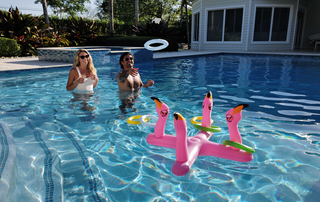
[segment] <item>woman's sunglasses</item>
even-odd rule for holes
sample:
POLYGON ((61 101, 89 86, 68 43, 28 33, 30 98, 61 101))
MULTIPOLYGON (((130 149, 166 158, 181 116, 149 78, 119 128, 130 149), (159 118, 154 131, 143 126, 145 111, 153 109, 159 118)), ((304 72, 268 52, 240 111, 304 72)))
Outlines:
POLYGON ((134 59, 132 57, 130 58, 125 58, 125 61, 128 61, 130 59, 132 62, 134 59))
POLYGON ((78 56, 82 59, 87 58, 89 58, 89 55, 85 55, 87 56, 78 56))

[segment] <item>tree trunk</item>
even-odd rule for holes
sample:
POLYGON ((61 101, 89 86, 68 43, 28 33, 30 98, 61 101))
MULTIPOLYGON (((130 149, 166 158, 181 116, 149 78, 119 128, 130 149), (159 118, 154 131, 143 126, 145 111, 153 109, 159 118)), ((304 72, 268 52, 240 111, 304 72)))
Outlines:
POLYGON ((187 5, 187 0, 185 0, 185 6, 186 18, 186 22, 187 34, 188 48, 189 50, 190 48, 190 41, 189 30, 188 15, 188 11, 187 7, 188 3, 187 5))
POLYGON ((183 17, 183 12, 184 2, 183 0, 180 8, 180 27, 182 27, 183 17))
POLYGON ((135 0, 135 16, 136 26, 140 25, 139 24, 139 0, 135 0))
POLYGON ((109 0, 109 7, 110 23, 110 36, 113 37, 114 33, 114 23, 113 8, 113 0, 109 0))
POLYGON ((47 9, 47 4, 46 0, 42 0, 42 4, 45 20, 46 24, 49 24, 49 19, 47 9))

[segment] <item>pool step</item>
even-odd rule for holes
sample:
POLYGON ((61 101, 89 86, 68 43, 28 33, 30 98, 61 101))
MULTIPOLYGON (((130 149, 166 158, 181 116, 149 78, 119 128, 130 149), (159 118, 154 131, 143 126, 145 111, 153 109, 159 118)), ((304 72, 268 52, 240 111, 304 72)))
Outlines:
MULTIPOLYGON (((24 116, 11 117, 6 119, 2 119, 5 123, 2 124, 2 137, 10 137, 11 141, 7 141, 6 145, 12 145, 11 149, 17 148, 16 152, 6 151, 5 155, 0 154, 0 164, 4 156, 8 156, 6 163, 6 172, 12 172, 6 175, 8 179, 0 178, 0 186, 6 186, 5 188, 0 187, 0 201, 18 201, 22 198, 27 199, 24 201, 33 201, 37 200, 58 202, 67 200, 72 201, 107 201, 105 187, 99 169, 95 164, 95 154, 88 150, 78 138, 74 131, 66 125, 61 122, 50 119, 44 116, 37 115, 28 117, 24 116), (10 168, 8 162, 12 162, 10 168)), ((3 143, 1 143, 0 151, 4 150, 3 143)))
POLYGON ((16 150, 17 150, 11 131, 6 123, 0 121, 0 197, 1 201, 5 202, 8 201, 8 196, 12 190, 14 185, 14 181, 16 177, 16 163, 17 159, 16 154, 16 150))
POLYGON ((105 194, 105 187, 101 176, 100 175, 100 169, 96 166, 94 158, 95 154, 88 150, 78 138, 74 131, 69 127, 60 122, 56 121, 56 126, 58 126, 60 131, 56 136, 58 135, 60 139, 54 138, 51 139, 55 139, 54 144, 58 151, 61 158, 61 167, 64 177, 64 190, 66 199, 73 201, 76 200, 87 201, 107 201, 107 197, 105 194))
POLYGON ((61 160, 56 150, 48 138, 48 133, 41 129, 34 126, 38 124, 24 116, 22 117, 12 117, 6 120, 9 124, 12 132, 17 149, 16 156, 17 160, 15 164, 16 172, 15 179, 11 181, 12 190, 7 196, 8 201, 27 201, 55 201, 60 202, 64 201, 63 182, 63 176, 61 170, 61 160))

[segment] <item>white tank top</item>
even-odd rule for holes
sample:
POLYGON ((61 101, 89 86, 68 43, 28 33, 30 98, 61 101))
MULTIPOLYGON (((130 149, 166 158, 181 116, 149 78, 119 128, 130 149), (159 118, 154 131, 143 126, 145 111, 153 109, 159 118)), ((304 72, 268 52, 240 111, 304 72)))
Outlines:
MULTIPOLYGON (((77 91, 93 91, 93 85, 95 81, 93 80, 89 77, 88 78, 84 78, 84 83, 79 83, 76 88, 77 91)), ((82 76, 77 66, 76 68, 78 72, 79 76, 78 80, 79 79, 82 77, 82 76)))

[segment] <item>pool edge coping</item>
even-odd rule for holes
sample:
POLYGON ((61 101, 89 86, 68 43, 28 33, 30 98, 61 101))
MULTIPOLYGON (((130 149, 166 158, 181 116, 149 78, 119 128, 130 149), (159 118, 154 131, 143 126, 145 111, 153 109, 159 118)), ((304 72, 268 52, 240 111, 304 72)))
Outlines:
MULTIPOLYGON (((12 58, 8 58, 0 59, 0 74, 12 74, 21 72, 45 70, 49 69, 58 68, 56 69, 63 68, 72 67, 72 63, 64 62, 45 61, 41 60, 37 57, 31 56, 33 57, 12 58), (2 69, 9 63, 11 63, 9 68, 2 69), (16 68, 16 66, 20 66, 22 65, 25 67, 20 68, 16 68), (31 63, 29 64, 22 64, 24 63, 31 63), (13 63, 19 63, 17 64, 11 64, 13 63)), ((299 52, 295 53, 289 52, 234 52, 222 51, 218 52, 206 51, 181 50, 176 52, 154 52, 152 60, 168 59, 173 58, 180 58, 200 56, 206 55, 229 54, 257 55, 268 55, 289 56, 312 57, 320 57, 320 53, 305 53, 299 52)), ((60 49, 58 47, 54 49, 60 49)))

